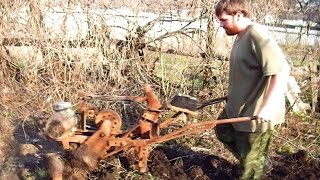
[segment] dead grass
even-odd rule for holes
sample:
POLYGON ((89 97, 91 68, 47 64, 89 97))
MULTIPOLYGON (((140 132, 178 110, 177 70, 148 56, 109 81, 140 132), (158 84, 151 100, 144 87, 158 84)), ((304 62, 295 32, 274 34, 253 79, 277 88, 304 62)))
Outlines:
MULTIPOLYGON (((86 46, 80 46, 81 40, 74 40, 76 45, 72 45, 62 37, 50 40, 50 30, 43 28, 36 18, 41 17, 36 14, 40 7, 35 3, 16 0, 12 1, 7 0, 0 3, 3 7, 0 13, 0 39, 0 117, 1 121, 0 134, 0 161, 2 172, 11 171, 16 171, 15 167, 9 165, 15 162, 16 151, 10 151, 18 146, 14 137, 14 130, 19 126, 24 126, 26 122, 39 113, 51 113, 53 104, 58 101, 68 101, 76 104, 80 94, 131 95, 141 95, 143 83, 150 83, 156 91, 162 101, 168 100, 177 92, 194 96, 202 100, 206 100, 224 96, 226 88, 228 63, 224 61, 209 61, 198 58, 166 54, 159 51, 145 51, 144 59, 138 56, 137 49, 127 44, 121 49, 109 49, 106 44, 116 44, 113 40, 101 35, 87 41, 95 42, 86 46), (21 19, 17 14, 22 6, 35 8, 34 14, 30 15, 31 20, 25 24, 21 23, 21 19), (212 77, 208 85, 204 85, 204 69, 208 72, 207 76, 212 77), (25 44, 17 44, 13 42, 5 42, 5 38, 14 41, 14 37, 25 44)), ((320 117, 315 113, 308 115, 288 115, 288 125, 281 128, 274 141, 273 153, 290 147, 288 151, 302 149, 307 150, 313 158, 319 159, 319 123, 315 120, 320 117)), ((179 139, 175 142, 184 144, 190 147, 199 147, 209 149, 213 149, 231 162, 236 161, 215 138, 211 131, 207 131, 204 135, 179 139)), ((289 46, 284 48, 288 56, 294 60, 294 65, 307 70, 312 66, 319 63, 319 47, 310 49, 305 47, 289 46)), ((308 71, 299 77, 299 83, 308 80, 301 94, 309 104, 316 94, 309 92, 315 88, 308 79, 314 72, 308 71)), ((198 121, 215 119, 223 106, 222 104, 206 108, 202 111, 198 121)), ((228 51, 220 47, 221 42, 216 42, 216 47, 228 55, 228 51)), ((197 42, 188 42, 189 46, 197 42)), ((196 46, 202 47, 202 42, 196 46)), ((112 107, 117 107, 111 104, 106 104, 112 107)))

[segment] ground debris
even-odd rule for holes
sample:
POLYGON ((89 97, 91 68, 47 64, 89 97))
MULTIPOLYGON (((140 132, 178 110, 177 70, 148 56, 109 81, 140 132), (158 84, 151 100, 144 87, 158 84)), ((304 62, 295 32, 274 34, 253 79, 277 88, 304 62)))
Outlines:
POLYGON ((283 154, 273 158, 272 164, 273 164, 272 170, 268 173, 266 174, 265 179, 267 179, 296 180, 303 179, 314 180, 318 179, 320 176, 320 161, 316 160, 309 156, 308 152, 303 150, 300 150, 296 152, 291 154, 283 154))

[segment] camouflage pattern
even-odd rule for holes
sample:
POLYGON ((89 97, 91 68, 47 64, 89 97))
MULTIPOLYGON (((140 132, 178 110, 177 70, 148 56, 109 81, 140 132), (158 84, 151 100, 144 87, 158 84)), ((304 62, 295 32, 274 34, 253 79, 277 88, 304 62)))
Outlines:
MULTIPOLYGON (((265 132, 246 132, 236 131, 232 124, 222 124, 215 127, 215 132, 218 140, 222 142, 239 161, 241 170, 241 179, 246 180, 260 180, 264 172, 264 166, 266 162, 267 158, 268 149, 271 138, 273 134, 273 130, 269 130, 265 132)), ((218 119, 226 119, 226 113, 222 112, 218 119)))

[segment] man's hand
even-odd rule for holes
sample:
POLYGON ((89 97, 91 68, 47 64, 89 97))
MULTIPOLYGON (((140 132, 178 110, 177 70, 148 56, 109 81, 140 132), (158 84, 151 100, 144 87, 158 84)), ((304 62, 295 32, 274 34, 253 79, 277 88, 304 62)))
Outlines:
POLYGON ((266 77, 270 78, 270 82, 269 86, 266 91, 262 101, 260 109, 256 115, 261 122, 270 122, 269 127, 273 127, 272 126, 276 120, 277 116, 277 114, 275 114, 274 109, 275 107, 279 107, 277 103, 278 99, 278 98, 282 98, 284 92, 284 88, 283 81, 282 77, 278 75, 272 75, 266 77))
POLYGON ((269 106, 264 106, 266 107, 262 107, 259 112, 258 112, 256 116, 257 116, 258 123, 259 122, 264 123, 268 122, 269 124, 269 128, 272 128, 273 126, 273 120, 275 119, 274 114, 275 113, 270 110, 272 109, 267 107, 269 106))

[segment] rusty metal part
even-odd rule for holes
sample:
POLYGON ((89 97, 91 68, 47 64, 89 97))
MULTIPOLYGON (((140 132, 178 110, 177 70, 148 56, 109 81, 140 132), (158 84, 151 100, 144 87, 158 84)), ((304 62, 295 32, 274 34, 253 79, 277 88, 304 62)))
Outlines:
MULTIPOLYGON (((222 97, 218 98, 217 98, 207 101, 200 103, 199 103, 197 108, 196 109, 198 110, 210 105, 216 104, 227 100, 227 96, 222 97)), ((179 112, 178 112, 172 116, 172 118, 176 118, 178 116, 182 113, 184 112, 181 111, 179 112)))
POLYGON ((46 160, 48 164, 48 171, 53 180, 63 180, 63 162, 59 156, 58 154, 54 153, 49 153, 47 154, 46 155, 46 160))
POLYGON ((171 109, 176 111, 181 112, 187 113, 192 115, 196 115, 199 113, 197 112, 196 112, 198 104, 199 104, 198 100, 196 98, 189 96, 177 94, 167 103, 167 107, 171 109))
MULTIPOLYGON (((73 133, 61 140, 64 148, 67 149, 71 148, 70 144, 75 143, 79 145, 76 149, 72 151, 74 158, 85 163, 90 170, 94 170, 97 166, 100 160, 132 148, 136 150, 138 158, 137 166, 140 172, 146 172, 150 146, 154 144, 163 142, 183 136, 198 133, 214 127, 219 124, 241 122, 255 119, 257 117, 247 117, 218 120, 214 120, 197 123, 189 124, 170 133, 160 136, 160 130, 176 123, 179 114, 184 113, 188 115, 188 111, 179 111, 170 118, 163 121, 160 120, 160 115, 168 111, 160 102, 149 84, 144 86, 145 96, 101 96, 93 95, 81 97, 77 113, 81 116, 78 129, 73 133), (108 109, 99 111, 96 107, 92 106, 88 102, 95 99, 117 101, 130 101, 139 104, 144 110, 137 124, 130 128, 124 131, 121 130, 122 122, 121 118, 117 112, 108 109), (95 127, 90 127, 86 121, 91 118, 95 123, 95 127)), ((196 101, 197 105, 197 109, 223 101, 227 98, 224 97, 201 103, 196 101)), ((192 105, 192 112, 196 108, 192 105)), ((176 106, 180 102, 175 102, 176 106)))
POLYGON ((252 120, 256 120, 258 118, 255 116, 251 117, 243 117, 226 119, 214 120, 197 123, 195 123, 187 125, 184 127, 163 136, 151 139, 148 142, 148 144, 159 143, 164 142, 169 140, 178 138, 184 136, 193 134, 197 133, 210 129, 214 128, 216 125, 230 123, 236 123, 248 121, 252 120))
POLYGON ((93 170, 97 165, 100 159, 105 156, 106 151, 113 146, 118 146, 113 142, 109 142, 109 138, 111 138, 120 133, 121 133, 121 126, 122 122, 120 117, 116 111, 110 110, 103 110, 98 113, 95 117, 95 123, 99 129, 75 150, 73 154, 76 159, 80 160, 86 164, 89 168, 93 170))
POLYGON ((81 116, 80 125, 80 129, 83 131, 87 131, 86 126, 87 118, 92 117, 90 118, 94 118, 98 113, 99 112, 97 108, 91 105, 88 105, 85 101, 81 100, 83 101, 80 101, 79 105, 78 112, 81 116))
POLYGON ((73 154, 74 158, 79 160, 83 162, 87 165, 90 170, 94 170, 97 166, 100 159, 100 158, 104 156, 106 152, 110 147, 108 141, 108 140, 111 135, 111 126, 112 122, 106 120, 101 123, 100 128, 96 132, 80 145, 77 149, 73 151, 73 154))
POLYGON ((113 135, 119 134, 121 133, 121 129, 122 123, 121 118, 118 113, 112 110, 103 110, 98 113, 95 118, 95 122, 98 127, 102 127, 100 126, 104 124, 102 123, 107 120, 107 121, 111 121, 110 134, 113 135))

